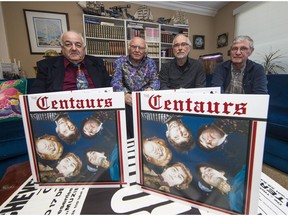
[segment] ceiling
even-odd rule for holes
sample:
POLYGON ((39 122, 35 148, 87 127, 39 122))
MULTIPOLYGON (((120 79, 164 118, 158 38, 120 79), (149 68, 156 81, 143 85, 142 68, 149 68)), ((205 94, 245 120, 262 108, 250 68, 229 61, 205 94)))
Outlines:
POLYGON ((230 2, 224 1, 147 1, 143 2, 141 1, 137 1, 137 4, 141 4, 149 6, 163 8, 173 10, 177 10, 185 12, 199 14, 199 15, 214 16, 217 14, 218 10, 225 6, 225 5, 229 3, 230 2))

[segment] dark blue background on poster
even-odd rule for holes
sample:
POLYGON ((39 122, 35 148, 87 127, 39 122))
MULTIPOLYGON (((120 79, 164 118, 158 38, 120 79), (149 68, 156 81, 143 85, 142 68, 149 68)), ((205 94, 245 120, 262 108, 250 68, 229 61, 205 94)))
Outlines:
MULTIPOLYGON (((233 177, 240 171, 243 166, 247 164, 249 154, 250 144, 249 134, 243 134, 235 132, 228 135, 226 143, 217 150, 212 152, 207 152, 198 147, 196 143, 198 129, 202 126, 213 122, 218 118, 214 117, 206 117, 194 115, 183 115, 181 119, 184 124, 189 127, 194 137, 195 147, 189 151, 184 153, 178 152, 170 145, 166 137, 166 132, 167 128, 166 124, 141 119, 142 136, 142 140, 148 138, 156 136, 165 140, 173 154, 172 158, 170 162, 181 162, 189 168, 193 177, 192 182, 190 185, 189 189, 182 191, 180 196, 186 197, 193 200, 202 202, 209 204, 225 209, 230 210, 228 197, 215 190, 210 194, 199 189, 198 184, 199 178, 196 169, 197 166, 202 163, 206 163, 217 167, 224 171, 225 175, 228 179, 233 177)), ((158 174, 162 173, 158 168, 158 174)), ((246 169, 245 180, 247 176, 247 171, 246 169)), ((175 194, 179 194, 178 190, 175 194)), ((246 194, 244 190, 242 194, 246 194)))
MULTIPOLYGON (((83 163, 82 169, 83 173, 89 173, 86 168, 85 159, 85 152, 92 149, 101 152, 105 152, 105 155, 108 159, 114 148, 118 148, 117 122, 116 118, 113 120, 107 120, 103 121, 103 128, 100 133, 95 137, 91 139, 84 138, 83 136, 80 136, 80 139, 76 141, 76 143, 71 144, 67 144, 59 138, 56 132, 56 122, 52 121, 31 120, 31 125, 34 138, 43 136, 45 134, 53 135, 57 137, 64 147, 63 156, 68 153, 71 152, 79 156, 83 163)), ((67 112, 70 118, 77 126, 79 131, 81 131, 82 121, 86 118, 92 115, 96 110, 92 110, 90 111, 73 111, 67 112)), ((42 160, 37 157, 40 162, 55 168, 57 161, 42 160)), ((116 117, 116 115, 116 110, 110 110, 106 112, 113 112, 116 117)), ((88 176, 85 180, 89 180, 88 176)), ((109 181, 112 179, 106 179, 109 181)), ((95 179, 92 180, 95 181, 95 179)))

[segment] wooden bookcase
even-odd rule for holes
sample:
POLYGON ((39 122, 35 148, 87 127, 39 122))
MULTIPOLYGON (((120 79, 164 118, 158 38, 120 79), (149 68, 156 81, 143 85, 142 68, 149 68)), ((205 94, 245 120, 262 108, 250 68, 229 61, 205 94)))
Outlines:
POLYGON ((183 33, 189 35, 189 28, 170 25, 164 25, 157 23, 121 19, 83 14, 84 38, 86 42, 86 54, 97 56, 103 58, 108 73, 112 76, 113 74, 113 62, 122 55, 128 55, 128 42, 135 36, 139 36, 144 38, 148 46, 148 56, 154 59, 160 71, 162 63, 173 58, 172 47, 172 41, 175 35, 179 33, 183 33))

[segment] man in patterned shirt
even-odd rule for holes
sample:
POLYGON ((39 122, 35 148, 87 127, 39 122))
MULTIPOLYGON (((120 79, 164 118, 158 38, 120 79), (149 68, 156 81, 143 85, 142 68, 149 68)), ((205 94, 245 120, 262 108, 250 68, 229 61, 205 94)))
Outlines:
POLYGON ((217 87, 221 87, 221 92, 229 94, 268 94, 267 83, 267 78, 263 66, 247 58, 253 53, 254 49, 254 41, 248 36, 242 35, 236 37, 232 42, 230 49, 230 60, 218 65, 215 69, 213 73, 212 86, 217 87))
POLYGON ((145 91, 158 90, 160 87, 160 83, 158 79, 158 74, 156 65, 155 61, 147 56, 147 47, 146 43, 144 39, 139 37, 135 37, 128 43, 128 56, 122 56, 114 62, 114 74, 111 83, 113 90, 118 92, 121 91, 125 92, 126 113, 127 133, 128 138, 134 138, 133 127, 132 102, 131 92, 136 91, 145 91))

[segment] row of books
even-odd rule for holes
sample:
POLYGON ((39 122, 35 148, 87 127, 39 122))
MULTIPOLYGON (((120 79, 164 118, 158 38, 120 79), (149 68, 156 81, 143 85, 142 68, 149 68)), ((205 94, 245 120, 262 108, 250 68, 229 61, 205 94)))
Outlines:
POLYGON ((113 64, 115 63, 110 61, 104 60, 104 65, 106 68, 106 70, 109 75, 109 76, 113 76, 114 74, 113 68, 114 70, 113 64))
POLYGON ((97 55, 117 55, 115 56, 125 55, 125 42, 123 41, 101 41, 91 40, 87 40, 87 52, 88 54, 97 55))
POLYGON ((149 57, 159 57, 159 44, 157 43, 149 43, 148 46, 148 51, 147 53, 149 57))
POLYGON ((174 57, 173 50, 172 46, 171 48, 166 48, 161 50, 161 56, 164 57, 174 57))
POLYGON ((117 26, 103 25, 95 23, 85 22, 86 36, 87 37, 105 38, 116 39, 125 39, 125 34, 124 27, 122 26, 117 26))
POLYGON ((143 29, 136 29, 130 28, 128 29, 127 30, 127 34, 128 40, 130 40, 134 37, 140 37, 145 38, 145 33, 143 29))
POLYGON ((151 28, 147 27, 146 29, 145 27, 145 38, 146 42, 159 42, 160 40, 160 33, 159 28, 151 28))
POLYGON ((161 42, 166 43, 172 43, 174 38, 176 34, 175 33, 167 32, 161 32, 161 42))

